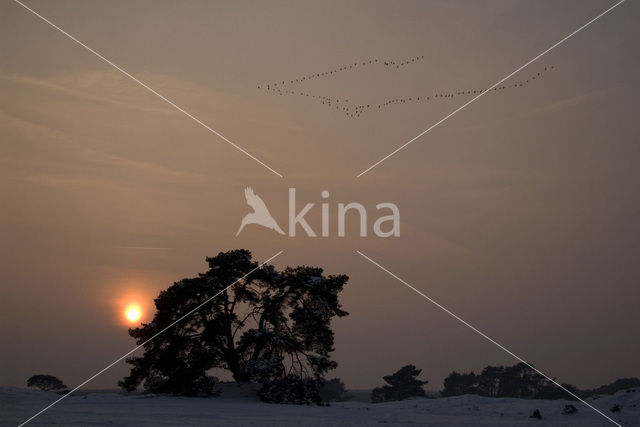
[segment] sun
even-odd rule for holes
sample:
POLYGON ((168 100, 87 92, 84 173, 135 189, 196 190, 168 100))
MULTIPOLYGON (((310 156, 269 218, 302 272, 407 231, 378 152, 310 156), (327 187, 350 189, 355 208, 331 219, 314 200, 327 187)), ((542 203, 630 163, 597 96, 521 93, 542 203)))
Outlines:
POLYGON ((135 304, 130 304, 132 305, 127 306, 124 313, 127 320, 131 322, 133 322, 138 321, 141 317, 142 313, 140 308, 139 306, 135 304))

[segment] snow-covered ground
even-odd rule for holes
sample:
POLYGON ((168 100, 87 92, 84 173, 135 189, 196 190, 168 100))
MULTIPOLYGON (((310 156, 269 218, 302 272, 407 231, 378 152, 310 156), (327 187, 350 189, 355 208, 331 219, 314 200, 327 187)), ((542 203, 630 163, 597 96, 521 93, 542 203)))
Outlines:
MULTIPOLYGON (((537 401, 506 398, 485 398, 471 395, 449 398, 426 399, 422 398, 398 402, 374 404, 359 402, 335 403, 327 407, 266 404, 258 401, 247 392, 232 389, 215 398, 190 398, 144 395, 124 395, 116 393, 87 393, 70 396, 33 421, 31 425, 118 426, 210 426, 222 425, 299 426, 383 425, 468 426, 613 426, 610 422, 580 403, 560 400, 552 401, 537 401), (566 404, 574 404, 579 412, 569 415, 560 414, 566 404), (539 420, 528 417, 538 408, 543 418, 539 420)), ((0 424, 5 425, 17 425, 59 397, 51 393, 2 386, 0 390, 0 424)), ((640 426, 640 388, 620 392, 613 396, 602 396, 588 401, 624 426, 640 426), (622 408, 618 413, 609 411, 616 403, 622 408)))

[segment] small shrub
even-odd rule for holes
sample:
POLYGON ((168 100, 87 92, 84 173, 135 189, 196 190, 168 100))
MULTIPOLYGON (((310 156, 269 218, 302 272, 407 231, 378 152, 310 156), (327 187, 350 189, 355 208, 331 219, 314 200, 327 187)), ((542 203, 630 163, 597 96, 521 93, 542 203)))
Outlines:
POLYGON ((27 380, 27 387, 36 387, 44 391, 54 391, 64 389, 68 387, 60 380, 56 377, 51 375, 41 375, 35 375, 31 377, 27 380))
POLYGON ((324 381, 320 389, 319 393, 320 397, 323 402, 343 402, 352 399, 354 396, 347 394, 344 383, 337 378, 333 379, 324 381))
POLYGON ((300 378, 294 375, 290 375, 283 378, 271 381, 263 385, 258 392, 258 396, 262 401, 270 403, 291 404, 321 404, 322 402, 319 393, 322 380, 310 378, 300 378))
POLYGON ((406 365, 392 375, 382 377, 389 384, 375 388, 372 392, 371 399, 373 403, 392 401, 398 401, 406 399, 410 397, 425 397, 425 392, 422 387, 429 382, 416 379, 422 371, 413 365, 406 365))
POLYGON ((145 390, 155 394, 167 394, 187 396, 216 396, 221 392, 217 387, 219 381, 217 377, 205 375, 187 382, 182 382, 178 384, 170 378, 159 376, 150 376, 143 384, 145 390))

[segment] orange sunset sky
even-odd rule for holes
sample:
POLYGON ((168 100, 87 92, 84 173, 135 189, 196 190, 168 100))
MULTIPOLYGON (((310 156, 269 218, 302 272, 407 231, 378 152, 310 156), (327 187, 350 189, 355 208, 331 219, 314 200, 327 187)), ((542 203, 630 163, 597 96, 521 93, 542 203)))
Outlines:
MULTIPOLYGON (((282 174, 279 178, 12 1, 0 3, 0 338, 2 345, 0 384, 23 386, 30 374, 51 373, 73 386, 135 346, 126 331, 125 310, 131 302, 140 306, 142 322, 152 317, 153 297, 177 280, 205 271, 205 257, 236 248, 250 249, 259 261, 284 251, 273 263, 279 268, 304 264, 351 276, 340 299, 349 316, 334 321, 336 371, 349 388, 373 387, 385 375, 410 362, 418 366, 435 390, 450 371, 478 371, 488 364, 511 364, 517 362, 358 255, 363 252, 549 374, 580 387, 591 387, 639 373, 640 224, 638 115, 640 4, 628 2, 505 82, 518 82, 553 64, 554 70, 520 88, 488 94, 360 178, 357 174, 470 99, 462 96, 430 102, 401 104, 354 119, 306 97, 274 95, 261 86, 375 58, 393 60, 425 56, 404 68, 371 67, 299 84, 305 91, 375 105, 388 99, 488 87, 611 5, 609 1, 495 1, 211 2, 133 1, 99 2, 30 0, 26 4, 282 174), (321 191, 328 190, 332 222, 338 202, 362 202, 374 221, 376 203, 394 202, 401 210, 401 237, 358 237, 356 222, 348 221, 347 237, 288 237, 253 225, 234 237, 247 208, 242 190, 254 187, 283 227, 288 221, 288 188, 295 186, 299 203, 316 202, 307 219, 319 231, 321 191)), ((94 381, 90 387, 112 387, 129 369, 123 362, 94 381)))

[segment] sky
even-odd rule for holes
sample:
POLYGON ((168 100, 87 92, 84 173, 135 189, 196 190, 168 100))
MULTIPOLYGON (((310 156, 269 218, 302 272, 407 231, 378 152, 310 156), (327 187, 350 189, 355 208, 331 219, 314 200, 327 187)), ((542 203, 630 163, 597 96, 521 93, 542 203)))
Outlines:
MULTIPOLYGON (((384 376, 411 362, 421 369, 430 389, 440 389, 447 373, 518 362, 355 252, 362 252, 549 375, 581 387, 595 387, 620 377, 639 376, 640 228, 638 110, 640 28, 636 25, 640 4, 626 2, 505 82, 518 83, 553 65, 543 77, 519 87, 485 95, 361 177, 355 176, 472 98, 468 96, 399 104, 352 118, 304 95, 276 95, 264 85, 374 59, 393 61, 425 56, 404 68, 370 66, 289 86, 305 92, 377 106, 382 101, 489 87, 615 3, 608 1, 501 1, 203 2, 137 1, 97 2, 28 0, 27 5, 284 176, 279 177, 10 0, 0 3, 0 302, 0 385, 24 386, 28 377, 39 372, 56 375, 72 387, 134 347, 122 317, 123 304, 133 298, 143 306, 143 321, 152 318, 152 298, 176 281, 206 271, 205 257, 236 248, 249 249, 260 262, 284 250, 272 263, 278 268, 303 264, 323 267, 327 274, 347 274, 350 278, 340 299, 349 316, 334 320, 336 375, 351 389, 379 386, 384 376), (358 236, 355 218, 347 222, 347 237, 338 237, 335 227, 328 237, 284 236, 254 225, 234 235, 248 209, 242 192, 249 185, 261 196, 281 226, 287 226, 288 188, 295 188, 298 204, 316 203, 307 218, 314 229, 320 230, 320 202, 329 203, 331 228, 336 224, 338 203, 360 202, 367 208, 371 228, 378 203, 394 202, 401 212, 400 237, 358 236)), ((129 370, 122 362, 92 382, 87 388, 112 388, 129 370)))

